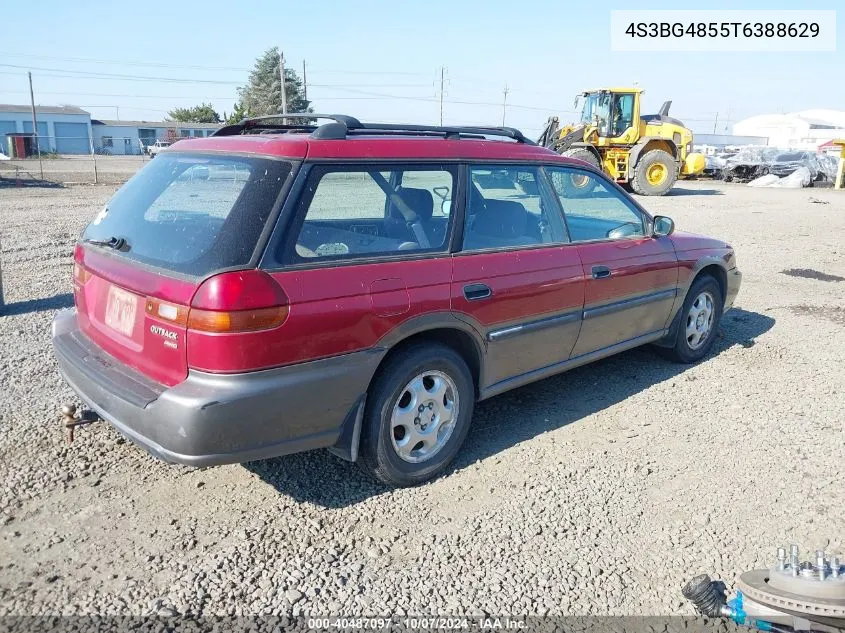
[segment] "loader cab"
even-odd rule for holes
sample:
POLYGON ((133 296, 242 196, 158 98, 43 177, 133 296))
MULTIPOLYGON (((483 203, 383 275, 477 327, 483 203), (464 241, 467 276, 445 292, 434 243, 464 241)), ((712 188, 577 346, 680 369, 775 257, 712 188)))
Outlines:
POLYGON ((639 111, 639 95, 641 91, 634 89, 611 89, 605 90, 588 91, 579 96, 576 102, 583 100, 581 119, 582 124, 595 126, 601 139, 607 139, 611 142, 632 142, 636 140, 637 134, 639 111))

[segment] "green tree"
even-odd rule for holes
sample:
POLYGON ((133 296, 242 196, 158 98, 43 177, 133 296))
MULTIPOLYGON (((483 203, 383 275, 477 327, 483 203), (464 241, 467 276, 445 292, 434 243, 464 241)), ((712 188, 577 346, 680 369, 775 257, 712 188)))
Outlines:
POLYGON ((235 124, 251 115, 240 100, 234 104, 234 109, 232 113, 228 115, 224 112, 225 123, 230 124, 235 124))
POLYGON ((216 112, 211 104, 204 103, 190 108, 177 108, 168 112, 168 120, 179 122, 216 123, 222 123, 220 115, 216 112))
MULTIPOLYGON (((250 74, 248 84, 238 89, 241 105, 250 116, 258 116, 282 113, 282 99, 281 94, 279 49, 274 47, 264 52, 256 61, 254 68, 250 74)), ((303 84, 301 79, 293 69, 285 67, 285 86, 288 112, 311 112, 309 101, 305 99, 303 84)))

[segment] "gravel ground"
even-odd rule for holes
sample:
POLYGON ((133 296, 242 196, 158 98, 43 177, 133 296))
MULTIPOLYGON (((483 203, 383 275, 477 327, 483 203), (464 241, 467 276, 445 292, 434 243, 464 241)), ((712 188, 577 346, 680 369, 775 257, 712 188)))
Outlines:
POLYGON ((745 278, 736 308, 726 316, 715 352, 692 368, 668 363, 648 349, 639 349, 506 394, 478 405, 471 434, 455 468, 437 481, 416 489, 386 490, 366 478, 356 467, 321 451, 240 466, 193 470, 157 462, 102 423, 83 428, 69 447, 59 426, 58 406, 74 398, 58 376, 49 343, 49 324, 56 309, 71 305, 71 253, 74 239, 115 187, 0 189, 0 226, 7 307, 0 328, 0 614, 342 614, 433 613, 666 615, 693 613, 679 593, 683 581, 703 570, 731 585, 740 572, 772 561, 776 546, 797 540, 805 551, 819 547, 845 551, 843 416, 845 373, 845 282, 800 272, 801 268, 845 278, 845 193, 828 190, 771 190, 704 182, 682 184, 670 197, 642 200, 652 212, 671 214, 679 228, 721 236, 734 244, 745 278))

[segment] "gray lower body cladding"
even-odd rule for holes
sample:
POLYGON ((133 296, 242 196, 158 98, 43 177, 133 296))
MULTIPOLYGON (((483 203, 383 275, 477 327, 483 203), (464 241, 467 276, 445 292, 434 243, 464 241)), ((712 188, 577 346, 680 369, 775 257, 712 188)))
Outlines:
POLYGON ((379 350, 360 352, 286 367, 239 374, 213 374, 191 370, 185 381, 171 388, 158 385, 112 358, 92 342, 78 329, 75 310, 65 310, 56 315, 52 330, 53 346, 63 378, 87 405, 129 439, 165 461, 194 466, 208 466, 244 462, 334 445, 340 437, 344 422, 354 413, 383 355, 379 350))

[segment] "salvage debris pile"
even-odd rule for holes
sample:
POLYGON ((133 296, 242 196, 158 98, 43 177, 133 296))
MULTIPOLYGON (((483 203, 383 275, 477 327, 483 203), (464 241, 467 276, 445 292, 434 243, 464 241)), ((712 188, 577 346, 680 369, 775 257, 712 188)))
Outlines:
POLYGON ((834 183, 838 162, 833 155, 808 151, 778 149, 762 146, 747 146, 736 151, 706 157, 705 175, 727 181, 746 182, 749 186, 795 188, 811 186, 817 183, 834 183))

